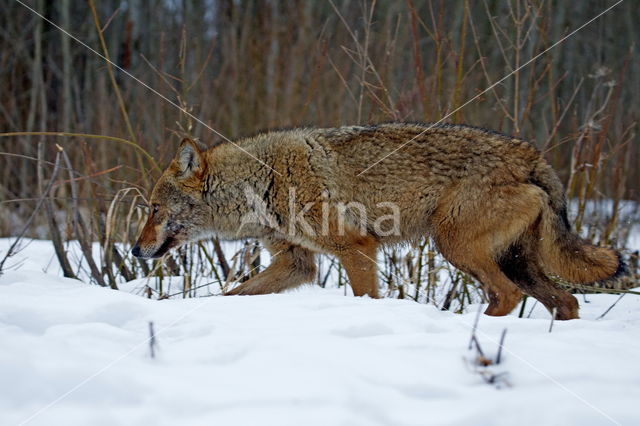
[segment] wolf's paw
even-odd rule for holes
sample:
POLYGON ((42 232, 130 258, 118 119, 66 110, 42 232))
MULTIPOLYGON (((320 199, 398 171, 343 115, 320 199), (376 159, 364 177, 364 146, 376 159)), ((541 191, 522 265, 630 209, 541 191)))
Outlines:
POLYGON ((244 283, 224 293, 225 296, 238 295, 256 295, 268 293, 268 292, 263 291, 258 287, 254 285, 246 285, 249 283, 244 283))
POLYGON ((242 285, 225 292, 224 295, 226 296, 243 295, 247 295, 247 293, 243 292, 242 285))

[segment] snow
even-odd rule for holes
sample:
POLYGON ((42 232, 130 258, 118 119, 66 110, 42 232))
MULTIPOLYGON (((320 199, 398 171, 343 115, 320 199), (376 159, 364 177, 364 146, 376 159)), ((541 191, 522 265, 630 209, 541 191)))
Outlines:
MULTIPOLYGON (((477 337, 486 356, 494 360, 501 332, 507 329, 502 363, 485 368, 472 365, 477 351, 467 349, 478 307, 473 305, 465 315, 439 311, 436 307, 404 300, 345 297, 343 290, 306 287, 286 294, 244 297, 209 297, 154 301, 126 291, 115 291, 63 278, 40 244, 36 241, 12 261, 16 266, 0 277, 0 425, 396 425, 569 425, 640 424, 640 413, 635 405, 640 397, 640 297, 627 294, 603 319, 596 319, 620 297, 615 295, 580 296, 582 320, 555 322, 549 334, 550 315, 537 304, 530 318, 480 316, 477 337), (481 372, 506 375, 501 387, 484 382, 481 372), (149 322, 153 322, 157 342, 155 359, 150 356, 149 322)), ((141 281, 125 287, 132 291, 141 281)))

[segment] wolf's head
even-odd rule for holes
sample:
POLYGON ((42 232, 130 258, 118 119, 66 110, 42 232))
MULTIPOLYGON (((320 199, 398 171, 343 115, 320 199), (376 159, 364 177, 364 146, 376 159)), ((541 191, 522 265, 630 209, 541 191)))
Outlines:
POLYGON ((211 209, 203 199, 203 178, 206 172, 207 165, 203 156, 203 152, 195 142, 189 139, 184 139, 181 144, 175 157, 156 184, 152 192, 149 204, 150 212, 146 223, 132 251, 133 256, 144 258, 158 258, 172 248, 179 246, 190 241, 194 241, 208 236, 207 230, 211 228, 212 213, 211 209))

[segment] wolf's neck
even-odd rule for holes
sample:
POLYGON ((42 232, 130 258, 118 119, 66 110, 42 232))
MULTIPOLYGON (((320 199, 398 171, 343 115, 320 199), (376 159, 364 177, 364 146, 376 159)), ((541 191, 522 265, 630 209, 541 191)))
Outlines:
POLYGON ((213 227, 211 231, 226 239, 258 238, 264 235, 265 230, 256 219, 256 209, 259 213, 266 192, 272 179, 272 167, 267 163, 268 159, 253 150, 245 152, 237 147, 231 145, 227 147, 219 147, 207 153, 212 157, 207 159, 211 168, 204 178, 203 193, 203 198, 212 209, 213 217, 213 227))

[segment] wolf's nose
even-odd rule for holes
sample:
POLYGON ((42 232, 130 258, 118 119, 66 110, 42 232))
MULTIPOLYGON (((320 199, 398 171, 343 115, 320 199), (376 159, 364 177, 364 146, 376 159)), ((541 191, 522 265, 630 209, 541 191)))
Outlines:
POLYGON ((136 257, 140 257, 140 247, 137 245, 135 245, 131 251, 132 255, 136 257))

